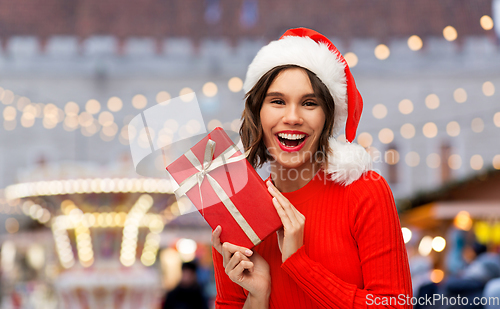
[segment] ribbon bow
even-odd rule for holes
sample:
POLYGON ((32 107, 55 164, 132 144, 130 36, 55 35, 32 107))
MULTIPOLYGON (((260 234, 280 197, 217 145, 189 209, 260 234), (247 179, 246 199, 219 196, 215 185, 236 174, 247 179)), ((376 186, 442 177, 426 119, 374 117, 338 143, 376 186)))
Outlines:
POLYGON ((209 173, 217 168, 230 163, 240 161, 246 158, 247 153, 235 157, 231 157, 239 150, 233 145, 230 146, 216 158, 212 159, 215 151, 216 142, 210 139, 209 138, 205 149, 203 162, 202 164, 190 149, 184 155, 198 171, 198 172, 190 176, 183 181, 175 192, 176 196, 181 196, 185 194, 197 184, 198 184, 202 208, 202 215, 204 215, 203 211, 204 207, 201 191, 201 185, 205 177, 213 189, 226 208, 254 245, 260 244, 261 240, 232 202, 229 197, 220 185, 209 173))

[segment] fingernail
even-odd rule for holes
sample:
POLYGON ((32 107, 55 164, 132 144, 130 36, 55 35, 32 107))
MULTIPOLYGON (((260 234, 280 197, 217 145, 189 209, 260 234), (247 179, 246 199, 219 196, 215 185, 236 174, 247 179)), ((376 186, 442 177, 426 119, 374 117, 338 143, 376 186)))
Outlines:
POLYGON ((221 229, 220 225, 216 227, 216 231, 219 231, 221 229))
POLYGON ((269 180, 266 182, 267 186, 271 186, 272 184, 270 180, 269 180))
POLYGON ((273 197, 273 201, 276 202, 277 202, 277 201, 276 197, 273 197))
POLYGON ((253 253, 251 250, 247 249, 246 248, 245 253, 247 256, 251 256, 253 253))
POLYGON ((274 189, 270 186, 269 185, 268 189, 270 192, 274 192, 274 189))

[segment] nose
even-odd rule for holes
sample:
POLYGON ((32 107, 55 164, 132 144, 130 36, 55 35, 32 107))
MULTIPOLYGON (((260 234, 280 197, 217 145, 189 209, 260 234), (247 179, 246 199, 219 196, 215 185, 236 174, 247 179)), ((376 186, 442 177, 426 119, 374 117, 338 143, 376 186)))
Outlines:
POLYGON ((287 105, 285 109, 285 113, 283 117, 283 121, 285 124, 294 125, 298 125, 302 124, 303 120, 300 114, 300 112, 296 105, 289 104, 291 105, 287 105))

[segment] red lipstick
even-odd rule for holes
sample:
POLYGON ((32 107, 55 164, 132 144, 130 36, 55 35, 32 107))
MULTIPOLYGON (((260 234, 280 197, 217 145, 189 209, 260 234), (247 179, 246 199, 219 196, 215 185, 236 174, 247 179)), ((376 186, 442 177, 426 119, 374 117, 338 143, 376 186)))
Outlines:
POLYGON ((286 152, 294 152, 298 151, 304 146, 306 141, 309 136, 309 135, 303 132, 294 130, 285 130, 281 131, 276 134, 275 135, 276 140, 281 149, 282 150, 286 152), (279 133, 290 134, 303 134, 305 135, 304 139, 301 143, 296 146, 292 147, 290 147, 283 145, 279 139, 278 135, 279 133))

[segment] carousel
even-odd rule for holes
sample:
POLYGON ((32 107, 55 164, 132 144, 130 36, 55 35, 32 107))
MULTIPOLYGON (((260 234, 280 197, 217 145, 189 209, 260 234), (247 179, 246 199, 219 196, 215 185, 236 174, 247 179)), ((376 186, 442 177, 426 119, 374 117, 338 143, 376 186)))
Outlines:
POLYGON ((156 262, 160 245, 160 234, 166 225, 182 213, 184 208, 192 206, 189 201, 175 198, 170 182, 165 179, 140 177, 128 175, 98 166, 86 164, 59 163, 55 165, 42 165, 28 171, 23 171, 22 181, 5 189, 5 196, 7 200, 16 202, 24 214, 51 230, 58 263, 53 285, 60 307, 73 309, 102 308, 149 308, 158 308, 163 293, 161 272, 156 262))

